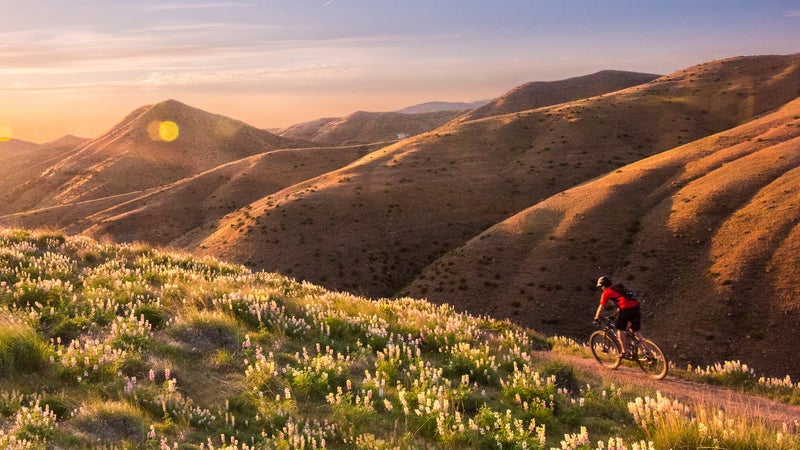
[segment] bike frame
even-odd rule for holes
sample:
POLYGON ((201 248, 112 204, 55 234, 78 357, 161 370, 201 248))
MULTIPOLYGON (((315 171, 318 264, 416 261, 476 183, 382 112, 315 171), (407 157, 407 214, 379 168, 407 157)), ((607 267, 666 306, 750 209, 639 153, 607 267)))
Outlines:
POLYGON ((661 379, 665 377, 668 370, 669 363, 660 347, 654 342, 648 339, 640 337, 630 329, 621 330, 622 334, 618 337, 614 316, 607 316, 599 319, 601 328, 590 335, 589 346, 594 356, 600 364, 609 369, 616 369, 623 359, 634 361, 640 368, 652 378, 661 379), (626 348, 630 353, 628 357, 622 356, 620 338, 625 339, 626 348))

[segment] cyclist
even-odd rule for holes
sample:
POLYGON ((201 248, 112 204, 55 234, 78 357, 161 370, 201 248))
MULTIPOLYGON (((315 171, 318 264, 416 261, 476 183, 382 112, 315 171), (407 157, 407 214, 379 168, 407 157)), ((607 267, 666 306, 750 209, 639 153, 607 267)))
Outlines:
POLYGON ((637 337, 641 337, 638 333, 641 326, 641 315, 638 301, 632 298, 628 298, 620 291, 614 288, 611 278, 608 276, 602 276, 597 280, 597 285, 602 291, 600 302, 593 321, 599 320, 602 310, 610 301, 618 308, 615 326, 617 330, 617 337, 623 357, 629 357, 630 355, 625 347, 625 340, 621 338, 623 330, 630 328, 637 337))

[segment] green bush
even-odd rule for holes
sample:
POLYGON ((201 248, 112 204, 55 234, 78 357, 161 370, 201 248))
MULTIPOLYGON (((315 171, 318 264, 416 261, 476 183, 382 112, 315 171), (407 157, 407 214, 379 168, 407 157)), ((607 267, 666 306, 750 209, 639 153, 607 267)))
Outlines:
POLYGON ((46 367, 50 351, 48 346, 33 328, 24 324, 6 321, 0 322, 0 374, 7 376, 17 373, 24 374, 40 371, 46 367))

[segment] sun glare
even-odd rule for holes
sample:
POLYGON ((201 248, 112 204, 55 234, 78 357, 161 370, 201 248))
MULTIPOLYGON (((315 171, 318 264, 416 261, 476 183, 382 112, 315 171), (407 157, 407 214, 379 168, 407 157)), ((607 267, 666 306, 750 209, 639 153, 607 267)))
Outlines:
POLYGON ((163 121, 159 126, 159 134, 162 140, 169 142, 173 141, 178 137, 179 133, 179 127, 175 122, 171 121, 163 121))
POLYGON ((13 136, 12 130, 11 130, 10 126, 0 125, 0 142, 6 142, 11 140, 13 136))
POLYGON ((179 127, 174 121, 152 121, 147 128, 147 133, 152 140, 170 142, 174 141, 179 135, 179 127))

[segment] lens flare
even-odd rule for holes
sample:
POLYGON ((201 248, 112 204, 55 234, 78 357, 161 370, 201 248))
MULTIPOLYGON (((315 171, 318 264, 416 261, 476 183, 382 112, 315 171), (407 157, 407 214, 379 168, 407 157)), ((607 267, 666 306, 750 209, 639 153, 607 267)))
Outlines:
POLYGON ((178 138, 179 132, 179 126, 173 121, 153 121, 148 124, 147 131, 149 137, 155 141, 160 141, 171 142, 178 138))
POLYGON ((159 126, 159 135, 161 139, 167 142, 173 141, 178 138, 179 132, 179 127, 175 122, 171 121, 162 121, 159 126))
POLYGON ((0 142, 7 142, 11 140, 13 136, 13 134, 12 130, 9 126, 1 125, 0 126, 0 142))

